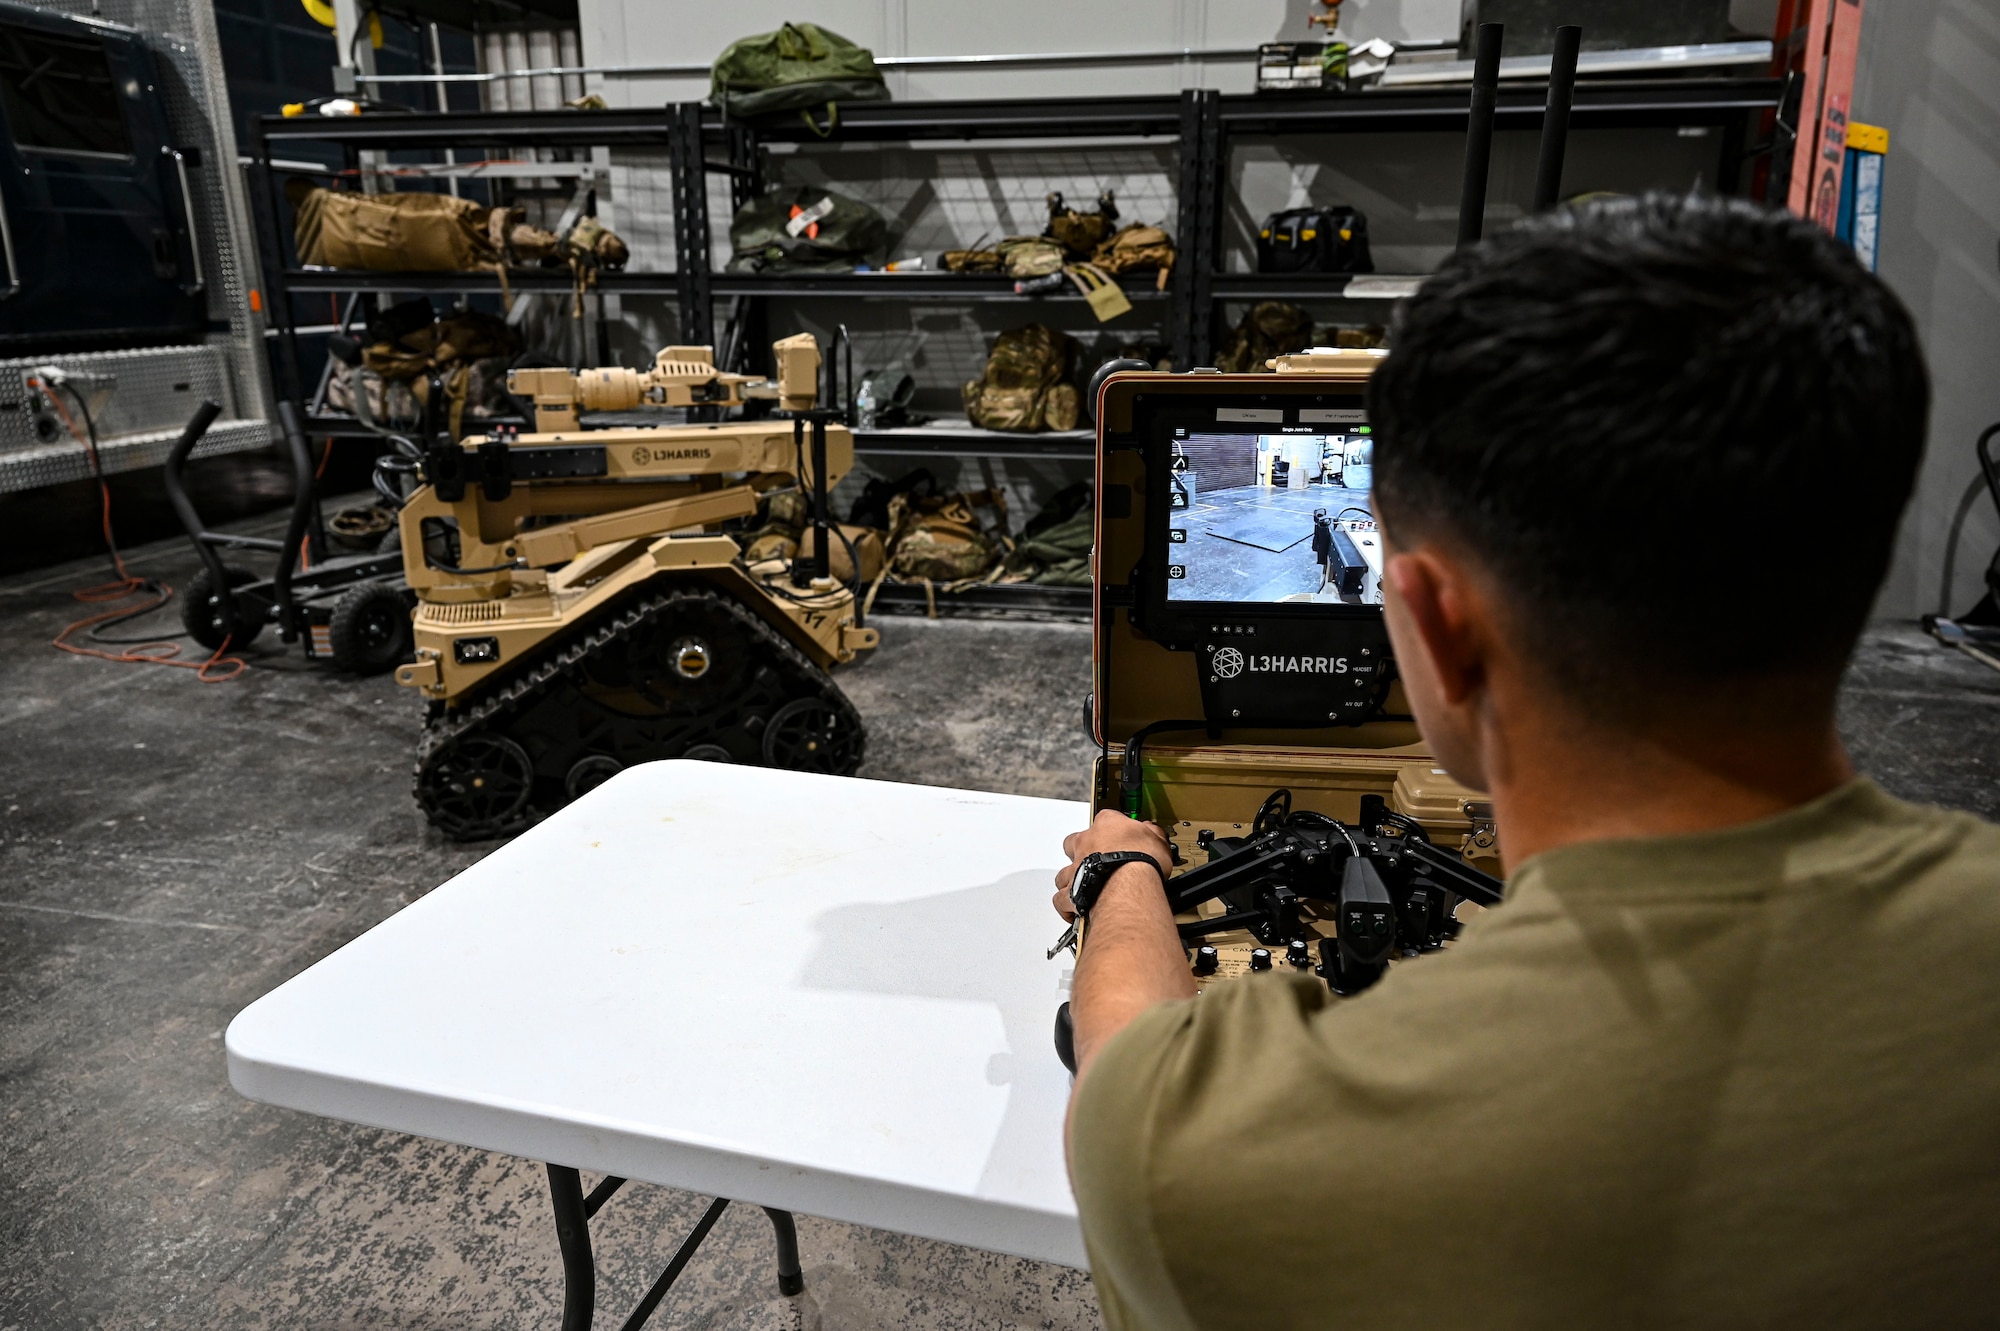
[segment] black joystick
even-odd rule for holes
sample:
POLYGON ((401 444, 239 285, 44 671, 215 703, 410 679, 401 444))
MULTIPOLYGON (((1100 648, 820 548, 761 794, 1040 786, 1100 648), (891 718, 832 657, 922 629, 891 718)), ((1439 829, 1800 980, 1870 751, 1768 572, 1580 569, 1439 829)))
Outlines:
POLYGON ((1196 949, 1193 964, 1193 974, 1199 978, 1215 974, 1219 966, 1219 954, 1214 946, 1205 944, 1196 949))

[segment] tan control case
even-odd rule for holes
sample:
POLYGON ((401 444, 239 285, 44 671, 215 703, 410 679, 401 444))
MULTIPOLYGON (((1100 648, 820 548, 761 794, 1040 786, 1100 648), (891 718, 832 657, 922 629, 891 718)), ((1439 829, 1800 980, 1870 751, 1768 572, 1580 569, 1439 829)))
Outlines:
MULTIPOLYGON (((1163 732, 1143 742, 1144 816, 1168 829, 1183 871, 1208 862, 1196 839, 1205 830, 1221 836, 1247 836, 1259 805, 1276 789, 1290 790, 1292 807, 1355 823, 1365 796, 1380 796, 1391 810, 1416 819, 1438 847, 1458 852, 1473 868, 1500 877, 1500 849, 1486 796, 1457 782, 1436 763, 1410 719, 1376 719, 1361 725, 1308 730, 1231 730, 1216 740, 1201 732, 1163 732)), ((1196 654, 1168 650, 1148 637, 1133 623, 1132 602, 1143 593, 1126 580, 1145 552, 1146 494, 1142 453, 1130 446, 1135 395, 1213 396, 1236 388, 1248 394, 1324 395, 1330 385, 1363 385, 1381 359, 1378 352, 1328 350, 1278 358, 1272 375, 1121 373, 1106 379, 1099 396, 1097 515, 1094 566, 1092 726, 1105 752, 1093 771, 1091 812, 1119 807, 1125 745, 1145 725, 1166 719, 1204 716, 1196 654)), ((1213 982, 1249 970, 1252 951, 1262 945, 1245 930, 1207 937, 1221 955, 1213 982)), ((1308 903, 1310 925, 1321 937, 1334 935, 1331 903, 1308 903)), ((1381 712, 1390 717, 1408 716, 1400 684, 1392 685, 1381 712)), ((1221 904, 1211 903, 1183 921, 1222 913, 1221 904)), ((1479 908, 1468 903, 1458 907, 1461 919, 1479 908)))

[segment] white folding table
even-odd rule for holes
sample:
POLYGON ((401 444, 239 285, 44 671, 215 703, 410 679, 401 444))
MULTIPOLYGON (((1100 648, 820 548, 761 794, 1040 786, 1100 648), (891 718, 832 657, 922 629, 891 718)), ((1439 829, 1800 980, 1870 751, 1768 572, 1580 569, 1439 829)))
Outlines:
POLYGON ((1048 905, 1063 836, 1086 825, 1084 804, 670 760, 631 768, 243 1010, 226 1033, 231 1084, 252 1100, 547 1162, 566 1272, 565 1331, 590 1327, 595 1284, 587 1221, 625 1179, 668 1185, 718 1197, 628 1325, 649 1314, 731 1198, 764 1206, 777 1229, 782 1289, 802 1288, 791 1212, 797 1211, 1081 1268, 1086 1263, 1063 1160, 1061 1126, 1070 1082, 1051 1045, 1053 1014, 1066 996, 1070 958, 1044 959, 1060 925, 1048 905), (578 1170, 609 1176, 587 1198, 578 1170))

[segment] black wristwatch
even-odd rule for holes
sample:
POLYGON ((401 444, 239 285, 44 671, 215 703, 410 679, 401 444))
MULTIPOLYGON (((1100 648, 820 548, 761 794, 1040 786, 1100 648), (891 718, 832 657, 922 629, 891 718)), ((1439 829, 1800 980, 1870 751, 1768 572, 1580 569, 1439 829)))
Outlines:
POLYGON ((1106 884, 1119 867, 1132 863, 1144 863, 1160 874, 1163 886, 1167 877, 1166 872, 1152 855, 1139 851, 1096 852, 1086 856, 1079 863, 1069 890, 1070 900, 1079 917, 1086 917, 1106 884))

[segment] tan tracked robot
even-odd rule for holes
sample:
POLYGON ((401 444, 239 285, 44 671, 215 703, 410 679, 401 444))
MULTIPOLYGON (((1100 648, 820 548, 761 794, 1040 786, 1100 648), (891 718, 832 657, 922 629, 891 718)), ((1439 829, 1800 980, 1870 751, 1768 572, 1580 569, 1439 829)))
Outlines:
POLYGON ((416 594, 415 659, 396 674, 430 703, 416 770, 416 795, 429 820, 457 839, 489 838, 517 831, 635 762, 679 756, 847 774, 860 764, 865 736, 859 717, 826 672, 878 643, 876 631, 859 626, 853 591, 830 577, 826 492, 852 467, 853 436, 817 403, 821 355, 815 339, 802 335, 776 343, 773 380, 717 372, 708 347, 668 347, 651 369, 517 370, 509 388, 534 402, 536 429, 433 444, 400 521, 407 580, 416 594), (720 524, 756 514, 761 495, 793 486, 812 495, 813 554, 750 566, 720 524), (578 413, 648 406, 726 406, 774 400, 780 416, 709 424, 580 429, 578 413))

